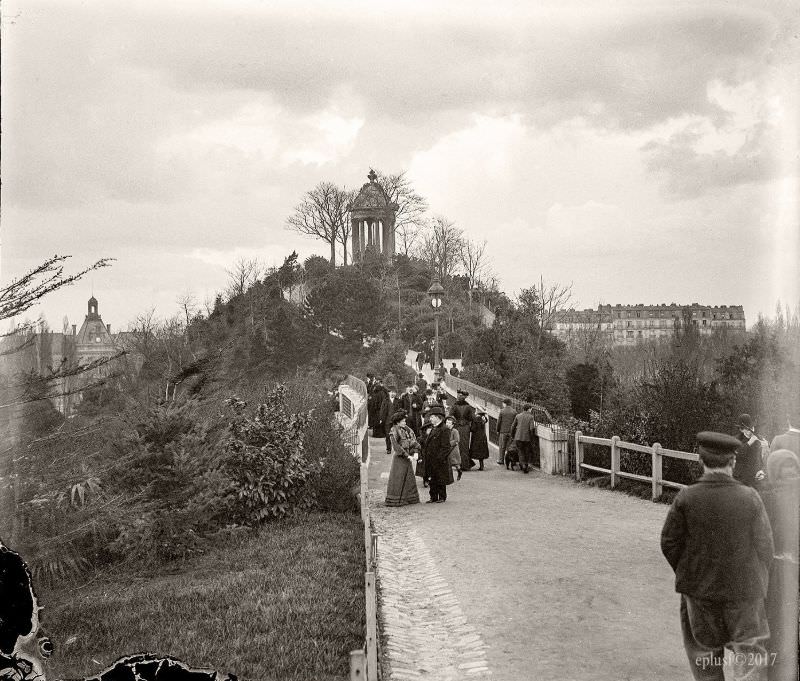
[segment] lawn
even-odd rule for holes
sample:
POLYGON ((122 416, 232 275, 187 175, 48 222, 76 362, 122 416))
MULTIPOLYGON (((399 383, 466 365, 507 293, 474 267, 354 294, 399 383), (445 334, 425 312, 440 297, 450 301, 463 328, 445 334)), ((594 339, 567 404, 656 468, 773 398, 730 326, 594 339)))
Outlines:
POLYGON ((301 518, 272 522, 252 535, 185 562, 172 564, 155 574, 129 571, 101 577, 82 587, 39 590, 43 627, 56 644, 48 675, 54 678, 81 678, 96 673, 120 656, 141 652, 175 656, 193 666, 234 673, 241 678, 263 681, 299 679, 336 680, 349 678, 349 651, 364 645, 364 580, 363 526, 358 514, 315 513, 301 518))

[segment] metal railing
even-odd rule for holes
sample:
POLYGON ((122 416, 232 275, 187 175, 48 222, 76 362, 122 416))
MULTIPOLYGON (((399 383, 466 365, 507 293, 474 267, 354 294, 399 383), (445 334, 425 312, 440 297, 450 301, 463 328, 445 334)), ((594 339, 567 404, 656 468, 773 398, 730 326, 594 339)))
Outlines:
POLYGON ((354 457, 366 462, 367 450, 366 441, 367 419, 367 392, 365 383, 356 377, 348 375, 342 385, 350 389, 352 393, 349 397, 340 387, 340 412, 346 416, 351 422, 344 429, 341 436, 346 445, 350 447, 354 457))
POLYGON ((606 473, 611 475, 611 488, 616 487, 619 478, 633 479, 642 482, 650 482, 652 490, 652 499, 655 500, 662 495, 664 486, 680 489, 687 485, 680 483, 663 479, 663 457, 699 462, 699 456, 694 453, 665 449, 658 443, 648 446, 622 441, 617 435, 610 438, 603 438, 584 436, 579 430, 575 434, 575 472, 576 480, 580 481, 584 470, 606 473), (651 476, 630 473, 620 470, 620 453, 622 449, 651 455, 651 476), (585 445, 602 445, 610 448, 610 468, 588 464, 584 463, 585 445))
POLYGON ((353 447, 360 447, 361 456, 360 477, 360 507, 364 531, 365 565, 366 569, 364 574, 366 619, 365 638, 363 647, 350 652, 350 680, 378 681, 378 642, 376 573, 378 542, 377 535, 372 528, 369 505, 368 486, 368 477, 370 460, 367 433, 366 387, 363 382, 353 376, 348 376, 346 384, 361 395, 361 391, 353 385, 359 383, 364 387, 362 400, 355 407, 355 413, 351 416, 353 420, 347 432, 351 434, 351 443, 353 447))
MULTIPOLYGON (((461 378, 447 374, 444 377, 444 384, 454 391, 461 389, 465 390, 475 397, 494 404, 499 408, 501 407, 504 399, 510 399, 512 407, 518 412, 522 411, 524 406, 527 402, 483 387, 461 378)), ((553 419, 549 412, 543 407, 533 403, 533 409, 534 419, 537 423, 546 424, 553 423, 553 419)))

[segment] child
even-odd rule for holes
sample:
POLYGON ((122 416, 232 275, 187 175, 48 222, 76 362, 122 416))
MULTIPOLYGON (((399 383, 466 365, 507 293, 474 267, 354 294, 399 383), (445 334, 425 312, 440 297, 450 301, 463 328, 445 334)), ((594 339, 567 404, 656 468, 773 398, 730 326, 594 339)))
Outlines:
POLYGON ((459 445, 460 439, 460 435, 458 431, 455 427, 455 420, 453 416, 448 416, 445 421, 446 426, 450 431, 450 443, 451 447, 449 459, 451 467, 453 468, 457 475, 456 479, 460 480, 462 476, 460 449, 459 445))

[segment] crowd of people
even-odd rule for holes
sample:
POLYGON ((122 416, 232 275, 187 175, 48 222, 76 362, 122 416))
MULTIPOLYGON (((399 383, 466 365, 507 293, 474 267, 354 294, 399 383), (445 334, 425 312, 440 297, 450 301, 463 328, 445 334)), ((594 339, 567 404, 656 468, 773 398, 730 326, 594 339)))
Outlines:
MULTIPOLYGON (((734 651, 732 672, 735 679, 772 679, 771 670, 797 668, 795 653, 778 657, 776 640, 789 634, 797 644, 797 609, 787 617, 780 604, 788 589, 798 590, 798 504, 800 500, 800 441, 799 414, 771 444, 757 435, 753 418, 747 414, 739 415, 736 435, 708 432, 698 433, 698 453, 705 472, 696 483, 680 491, 670 508, 661 535, 661 550, 675 573, 675 589, 680 595, 680 627, 693 678, 724 681, 725 647, 734 651), (787 489, 794 494, 787 509, 787 489)), ((468 392, 459 389, 456 401, 447 409, 445 391, 435 382, 429 388, 421 372, 400 394, 394 385, 384 389, 381 380, 368 375, 368 413, 373 435, 386 438, 387 453, 393 454, 386 495, 386 506, 401 506, 421 502, 415 477, 421 477, 431 496, 427 503, 444 503, 447 499, 447 488, 469 470, 482 470, 489 455, 486 414, 467 402, 468 392)), ((528 473, 537 439, 531 404, 518 413, 506 398, 496 421, 498 464, 509 464, 509 460, 518 456, 521 471, 528 473)))
MULTIPOLYGON (((464 472, 485 470, 485 462, 489 458, 488 415, 468 402, 469 392, 458 389, 456 401, 447 408, 447 393, 437 381, 429 385, 421 372, 400 391, 395 385, 384 386, 383 380, 367 373, 367 399, 368 423, 372 436, 385 439, 386 453, 394 455, 387 485, 386 505, 395 506, 420 503, 415 477, 422 478, 423 486, 429 490, 430 498, 427 503, 441 503, 447 500, 447 486, 461 479, 464 472)), ((529 473, 533 454, 538 445, 535 420, 532 413, 532 405, 526 405, 520 414, 511 407, 511 400, 506 399, 495 426, 499 442, 499 455, 497 463, 513 470, 518 462, 522 473, 529 473)))

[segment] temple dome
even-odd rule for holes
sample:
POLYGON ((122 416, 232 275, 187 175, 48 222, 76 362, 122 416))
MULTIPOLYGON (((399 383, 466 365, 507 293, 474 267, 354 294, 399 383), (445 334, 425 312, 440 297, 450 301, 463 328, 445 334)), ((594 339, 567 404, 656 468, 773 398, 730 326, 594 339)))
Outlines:
POLYGON ((377 208, 381 209, 392 208, 396 210, 396 208, 391 202, 388 196, 381 186, 377 181, 377 175, 373 169, 368 175, 370 181, 364 184, 351 204, 351 210, 377 208))

